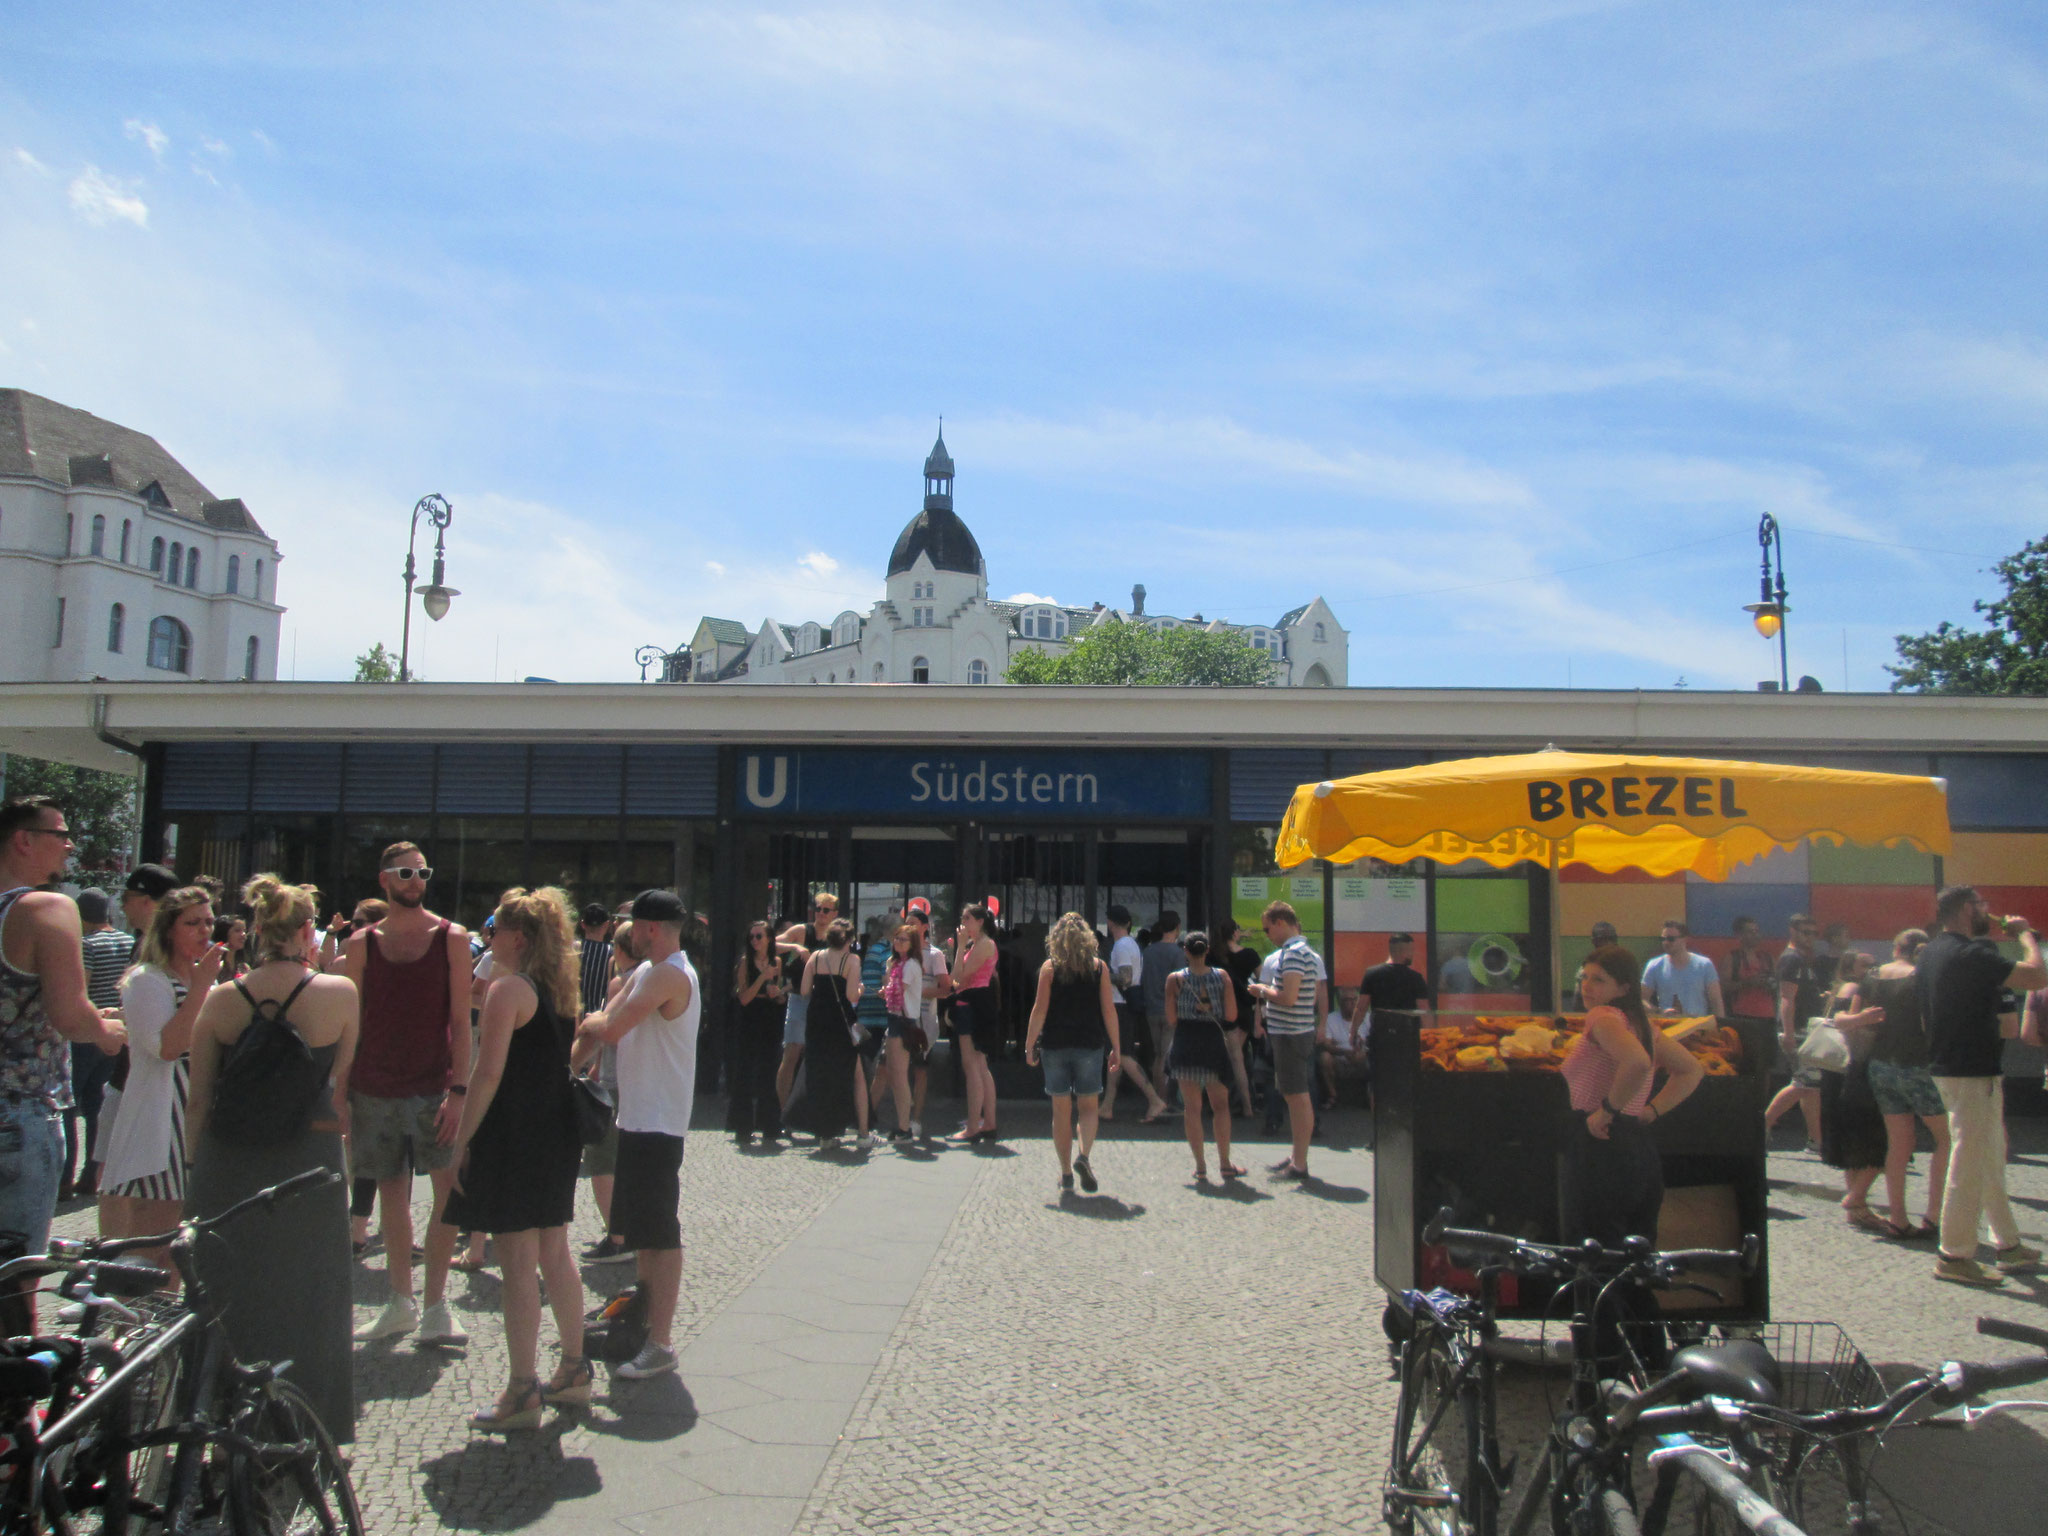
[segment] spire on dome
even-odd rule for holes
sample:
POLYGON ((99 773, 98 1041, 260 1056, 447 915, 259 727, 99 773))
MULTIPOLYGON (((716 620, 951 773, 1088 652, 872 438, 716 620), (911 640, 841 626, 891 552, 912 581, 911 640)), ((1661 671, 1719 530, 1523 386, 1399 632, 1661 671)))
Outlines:
POLYGON ((924 506, 929 510, 952 510, 952 485, 956 468, 943 440, 943 417, 941 417, 938 437, 924 465, 925 495, 924 506))

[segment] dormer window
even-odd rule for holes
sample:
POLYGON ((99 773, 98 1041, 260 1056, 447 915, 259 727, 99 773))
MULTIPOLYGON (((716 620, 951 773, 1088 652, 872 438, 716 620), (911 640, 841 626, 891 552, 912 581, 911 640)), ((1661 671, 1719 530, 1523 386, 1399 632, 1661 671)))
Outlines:
POLYGON ((1021 622, 1021 631, 1026 638, 1050 640, 1064 638, 1066 631, 1066 616, 1064 611, 1042 607, 1026 610, 1021 622))
POLYGON ((1317 644, 1325 643, 1326 637, 1325 624, 1318 623, 1313 626, 1313 639, 1317 644))

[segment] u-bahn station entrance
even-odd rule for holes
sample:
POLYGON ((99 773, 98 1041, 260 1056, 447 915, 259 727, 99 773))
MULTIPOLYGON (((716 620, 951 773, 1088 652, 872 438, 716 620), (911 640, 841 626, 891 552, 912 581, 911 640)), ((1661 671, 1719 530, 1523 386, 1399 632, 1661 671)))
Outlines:
MULTIPOLYGON (((693 939, 714 1027, 749 922, 800 917, 814 892, 831 890, 862 931, 892 922, 913 895, 929 898, 942 935, 963 903, 993 895, 1002 907, 1004 1003, 1016 1044, 1047 925, 1069 909, 1102 926, 1113 903, 1147 926, 1164 909, 1209 929, 1233 916, 1252 931, 1267 900, 1290 899, 1342 987, 1385 956, 1389 932, 1414 932, 1445 1006, 1512 1012, 1548 996, 1551 926, 1569 976, 1603 919, 1645 958, 1666 918, 1687 922, 1695 950, 1720 958, 1736 916, 1754 916, 1776 944, 1795 911, 1847 928, 1854 946, 1881 955, 1898 929, 1927 923, 1938 883, 1977 883, 1994 906, 2048 926, 2048 699, 1579 691, 1024 688, 993 686, 287 684, 0 685, 0 749, 138 775, 145 857, 234 884, 260 869, 319 886, 331 911, 374 893, 379 851, 399 838, 420 842, 435 870, 431 905, 473 926, 510 885, 561 885, 576 901, 615 904, 650 886, 674 887, 703 921, 693 939), (1955 846, 1950 858, 1813 843, 1754 862, 1723 883, 1563 870, 1554 909, 1545 872, 1444 864, 1274 867, 1272 843, 1297 784, 1424 761, 1537 749, 1548 743, 1940 775, 1947 780, 1955 846)), ((2040 1080, 2037 1055, 2007 1067, 2040 1080)))

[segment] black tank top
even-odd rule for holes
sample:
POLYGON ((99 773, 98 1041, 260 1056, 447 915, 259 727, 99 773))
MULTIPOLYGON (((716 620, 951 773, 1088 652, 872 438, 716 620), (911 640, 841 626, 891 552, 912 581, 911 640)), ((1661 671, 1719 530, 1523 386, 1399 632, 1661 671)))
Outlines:
POLYGON ((1039 1043, 1042 1049, 1104 1049, 1109 1043, 1103 1022, 1100 996, 1102 963, 1097 960, 1088 972, 1077 978, 1062 977, 1056 969, 1051 980, 1048 1010, 1039 1043))

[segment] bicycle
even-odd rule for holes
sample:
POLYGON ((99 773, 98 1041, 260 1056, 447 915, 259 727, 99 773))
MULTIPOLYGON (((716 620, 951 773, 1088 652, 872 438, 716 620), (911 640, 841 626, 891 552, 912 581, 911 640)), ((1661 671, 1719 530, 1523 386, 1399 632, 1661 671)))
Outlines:
POLYGON ((98 1288, 127 1289, 168 1278, 160 1268, 111 1262, 138 1249, 166 1249, 184 1285, 185 1304, 159 1323, 123 1306, 127 1327, 119 1338, 53 1336, 14 1340, 0 1387, 15 1444, 0 1462, 14 1473, 0 1488, 0 1536, 47 1530, 71 1536, 97 1516, 99 1531, 121 1536, 136 1522, 179 1536, 223 1520, 235 1536, 361 1536, 364 1527, 345 1464, 309 1400, 284 1375, 291 1362, 242 1364, 235 1355, 193 1258, 196 1241, 247 1213, 335 1180, 333 1173, 315 1168, 271 1187, 205 1220, 187 1220, 173 1234, 56 1245, 57 1251, 0 1264, 0 1288, 12 1280, 61 1274, 89 1330, 115 1305, 98 1288), (27 1396, 48 1396, 50 1407, 43 1421, 22 1410, 27 1396), (132 1463, 140 1452, 145 1473, 138 1479, 132 1463))
POLYGON ((1400 1351, 1401 1390, 1382 1510, 1396 1532, 1411 1533, 1419 1517, 1435 1536, 1495 1536, 1500 1508, 1514 1480, 1514 1460, 1500 1455, 1495 1371, 1511 1355, 1493 1322, 1497 1277, 1505 1271, 1557 1282, 1571 1298, 1570 1351, 1572 1390, 1545 1443, 1545 1460, 1514 1513, 1511 1531, 1525 1533, 1546 1500, 1553 1531, 1634 1530, 1627 1442, 1613 1443, 1604 1432, 1606 1408, 1600 1375, 1602 1318, 1611 1292, 1620 1285, 1675 1286, 1687 1272, 1744 1273, 1754 1270, 1760 1246, 1752 1238, 1739 1253, 1716 1250, 1653 1251, 1646 1239, 1632 1239, 1619 1251, 1590 1242, 1575 1247, 1540 1244, 1488 1232, 1451 1229, 1444 1210, 1426 1228, 1424 1239, 1492 1260, 1477 1265, 1481 1290, 1477 1299, 1413 1293, 1397 1298, 1408 1326, 1400 1351))

